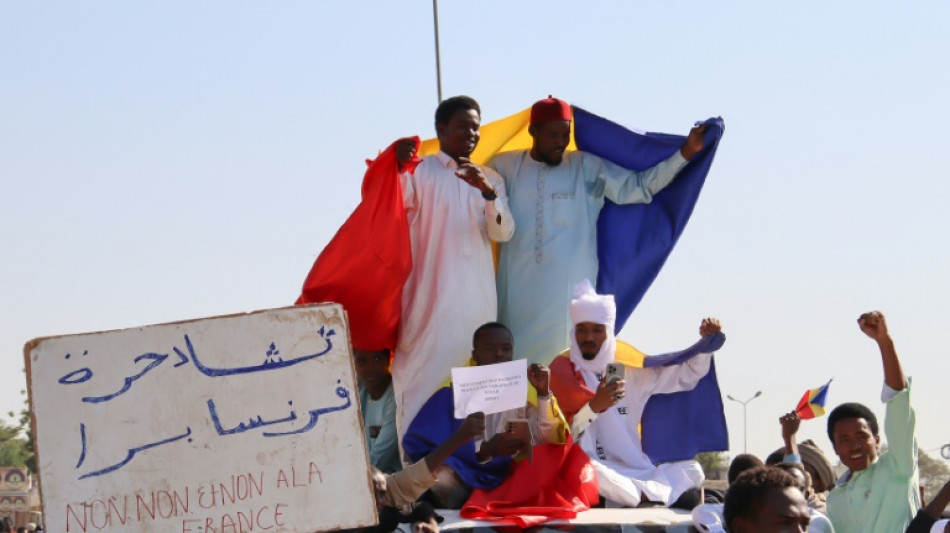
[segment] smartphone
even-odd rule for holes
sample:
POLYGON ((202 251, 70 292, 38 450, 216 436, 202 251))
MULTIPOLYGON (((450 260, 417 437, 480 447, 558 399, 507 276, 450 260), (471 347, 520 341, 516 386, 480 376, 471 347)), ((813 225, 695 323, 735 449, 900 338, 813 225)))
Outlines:
POLYGON ((625 372, 625 365, 618 363, 609 363, 606 368, 605 379, 608 384, 617 381, 623 380, 625 372))

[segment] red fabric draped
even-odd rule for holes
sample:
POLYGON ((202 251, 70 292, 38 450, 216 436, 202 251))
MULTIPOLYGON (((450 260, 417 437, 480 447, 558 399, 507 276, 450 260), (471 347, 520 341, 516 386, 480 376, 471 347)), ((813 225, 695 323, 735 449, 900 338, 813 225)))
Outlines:
POLYGON ((511 473, 502 485, 492 490, 476 489, 460 511, 460 516, 471 519, 490 520, 505 524, 511 524, 524 528, 540 524, 553 519, 567 519, 576 517, 577 513, 587 510, 599 500, 596 475, 588 457, 581 448, 569 437, 567 444, 549 444, 534 447, 532 462, 526 459, 513 463, 511 473))
MULTIPOLYGON (((336 302, 342 304, 348 315, 353 348, 369 350, 393 349, 396 344, 401 310, 402 288, 412 268, 411 251, 408 222, 403 203, 396 152, 397 140, 369 164, 363 180, 361 202, 318 257, 304 283, 297 305, 320 302, 336 302)), ((411 172, 421 160, 416 159, 405 168, 411 172)), ((418 150, 419 138, 415 136, 414 141, 418 150)))
POLYGON ((550 390, 555 396, 562 411, 569 422, 573 422, 573 416, 594 397, 595 392, 588 387, 580 373, 576 371, 568 356, 562 354, 554 359, 550 366, 550 390))

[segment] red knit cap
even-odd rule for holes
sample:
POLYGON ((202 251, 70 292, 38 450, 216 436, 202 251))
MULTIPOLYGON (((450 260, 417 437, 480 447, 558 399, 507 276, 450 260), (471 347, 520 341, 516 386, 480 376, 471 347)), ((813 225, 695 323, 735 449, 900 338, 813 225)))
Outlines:
POLYGON ((565 120, 570 121, 572 117, 571 107, 568 103, 562 100, 554 98, 550 95, 547 99, 540 100, 531 107, 530 123, 535 124, 547 122, 565 120))

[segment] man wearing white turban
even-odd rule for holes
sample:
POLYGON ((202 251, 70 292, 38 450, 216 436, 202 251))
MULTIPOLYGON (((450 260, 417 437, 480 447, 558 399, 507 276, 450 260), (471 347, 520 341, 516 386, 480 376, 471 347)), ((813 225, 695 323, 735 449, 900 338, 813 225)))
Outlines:
MULTIPOLYGON (((597 295, 588 279, 575 286, 575 299, 571 302, 570 314, 573 325, 570 351, 555 359, 551 366, 550 387, 571 423, 572 434, 591 459, 597 474, 600 493, 611 505, 635 507, 645 499, 666 505, 674 504, 688 490, 700 486, 704 478, 702 470, 696 461, 680 461, 655 465, 643 451, 638 428, 646 404, 651 395, 691 390, 709 371, 713 353, 699 353, 677 364, 641 368, 625 365, 624 378, 618 381, 603 380, 607 365, 616 361, 616 340, 614 336, 616 306, 612 295, 597 295)), ((708 317, 701 322, 700 335, 712 346, 718 347, 724 339, 719 321, 708 317)))

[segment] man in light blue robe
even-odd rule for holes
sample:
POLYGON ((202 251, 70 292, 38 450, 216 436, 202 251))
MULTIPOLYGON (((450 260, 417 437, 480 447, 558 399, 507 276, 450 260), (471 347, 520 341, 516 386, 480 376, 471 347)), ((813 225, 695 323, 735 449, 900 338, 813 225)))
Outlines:
POLYGON ((628 170, 588 152, 578 151, 565 152, 571 140, 571 107, 564 101, 549 97, 532 105, 529 132, 534 139, 531 150, 502 153, 494 157, 487 165, 505 178, 509 205, 517 230, 511 240, 501 244, 497 276, 499 321, 509 326, 519 341, 519 352, 531 363, 550 364, 553 358, 568 348, 571 326, 568 311, 574 285, 584 279, 597 279, 598 269, 597 240, 597 220, 607 198, 616 204, 649 203, 655 194, 668 185, 689 160, 703 149, 705 125, 693 128, 680 149, 670 157, 649 169, 639 172, 628 170))

